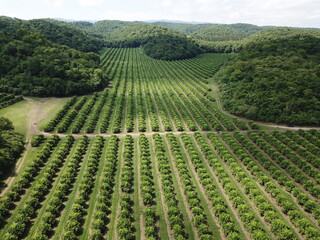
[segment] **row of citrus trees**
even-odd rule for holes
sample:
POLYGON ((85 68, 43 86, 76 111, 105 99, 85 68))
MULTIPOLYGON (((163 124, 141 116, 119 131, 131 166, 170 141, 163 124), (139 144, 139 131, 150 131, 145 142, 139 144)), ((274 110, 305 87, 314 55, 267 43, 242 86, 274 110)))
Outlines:
MULTIPOLYGON (((258 165, 254 158, 250 156, 236 140, 231 136, 227 134, 222 134, 222 139, 226 142, 242 163, 246 168, 248 172, 243 173, 248 176, 252 175, 266 192, 270 195, 270 200, 273 199, 283 214, 288 216, 292 225, 299 229, 299 233, 309 239, 316 238, 320 236, 320 230, 316 226, 312 220, 303 212, 286 192, 282 191, 281 187, 274 182, 268 175, 263 168, 258 165)), ((279 221, 271 221, 271 231, 273 227, 277 229, 278 227, 274 225, 281 222, 280 218, 279 221)), ((250 192, 254 191, 254 186, 255 185, 251 184, 249 191, 250 192)), ((240 171, 241 173, 240 169, 235 173, 238 175, 240 171)), ((258 192, 254 194, 260 197, 258 192)), ((284 222, 281 223, 284 227, 285 226, 284 222)), ((238 162, 239 168, 241 167, 238 162)))
POLYGON ((13 94, 5 93, 1 93, 0 91, 0 109, 6 107, 22 100, 23 100, 23 97, 21 96, 16 96, 13 94))
POLYGON ((192 135, 182 133, 178 136, 170 133, 163 137, 156 133, 150 139, 143 134, 136 138, 129 135, 122 139, 121 151, 119 145, 119 138, 113 136, 108 138, 96 137, 91 140, 86 136, 75 140, 71 135, 61 139, 56 136, 45 138, 38 136, 34 138, 34 146, 40 145, 31 159, 5 195, 0 201, 1 239, 47 239, 56 234, 66 239, 77 239, 85 232, 90 239, 103 239, 109 231, 107 226, 111 219, 116 222, 114 232, 119 239, 129 239, 137 236, 135 226, 139 220, 135 215, 140 211, 143 218, 143 235, 148 239, 158 239, 161 235, 159 228, 159 213, 165 215, 164 219, 170 230, 168 234, 176 239, 187 239, 192 237, 188 233, 193 230, 195 236, 201 239, 213 239, 217 233, 228 239, 242 239, 246 235, 253 239, 319 239, 320 209, 318 196, 314 196, 312 191, 298 182, 290 172, 290 168, 299 170, 299 175, 305 177, 316 185, 315 179, 305 172, 310 168, 295 163, 291 155, 300 156, 302 164, 310 165, 301 155, 308 153, 314 158, 319 140, 318 132, 255 132, 242 133, 238 131, 233 134, 196 133, 192 135), (161 203, 157 201, 156 184, 159 188, 161 203), (116 181, 117 170, 121 173, 119 185, 116 181), (114 192, 118 192, 120 201, 113 202, 116 196, 114 192), (141 197, 137 204, 135 189, 141 197), (280 164, 284 161, 289 168, 285 168, 280 164), (186 228, 186 224, 191 224, 192 230, 186 228), (273 145, 270 139, 274 139, 277 144, 273 145), (75 195, 70 200, 71 190, 75 195), (283 157, 279 163, 277 157, 283 157), (114 188, 116 182, 119 189, 114 188), (288 151, 282 151, 285 146, 288 151), (306 151, 301 151, 302 146, 306 151))
POLYGON ((21 196, 27 189, 29 194, 28 199, 24 204, 22 208, 19 209, 17 214, 13 215, 10 222, 5 235, 4 234, 4 239, 17 239, 21 238, 32 223, 32 221, 37 215, 37 209, 41 204, 48 192, 52 187, 52 183, 64 162, 72 146, 74 141, 73 137, 66 137, 58 147, 58 152, 50 162, 46 164, 51 155, 52 150, 56 147, 60 139, 56 136, 53 136, 46 141, 44 145, 24 171, 22 175, 14 184, 6 195, 6 197, 2 199, 1 206, 7 208, 3 219, 10 217, 9 210, 15 207, 15 202, 19 201, 21 196), (39 178, 38 176, 42 167, 42 174, 39 178), (29 191, 29 189, 32 184, 32 187, 29 191))
POLYGON ((268 152, 263 149, 267 149, 267 144, 260 138, 258 134, 254 133, 249 133, 248 135, 251 141, 243 135, 239 133, 235 133, 234 135, 238 142, 241 143, 244 148, 254 156, 257 161, 264 167, 264 169, 270 172, 270 176, 277 181, 279 185, 284 187, 288 193, 291 193, 293 197, 297 199, 297 203, 302 206, 307 213, 311 213, 314 218, 320 223, 319 219, 320 215, 319 208, 319 204, 310 196, 305 193, 301 188, 286 172, 282 171, 275 161, 272 160, 276 158, 268 158, 268 154, 273 154, 271 155, 276 156, 275 152, 268 152), (261 152, 254 143, 261 147, 261 152), (266 154, 262 153, 265 152, 266 154))

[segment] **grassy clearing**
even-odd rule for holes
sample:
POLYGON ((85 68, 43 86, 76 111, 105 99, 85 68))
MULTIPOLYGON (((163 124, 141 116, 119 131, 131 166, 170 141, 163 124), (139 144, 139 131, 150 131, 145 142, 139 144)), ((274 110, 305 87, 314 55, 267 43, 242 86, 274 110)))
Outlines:
POLYGON ((23 134, 26 138, 30 133, 32 124, 36 124, 39 129, 42 129, 46 123, 50 121, 50 120, 55 114, 65 103, 69 98, 50 98, 46 99, 40 98, 32 98, 30 101, 24 100, 7 107, 0 110, 0 115, 8 118, 12 121, 16 132, 23 134))
POLYGON ((19 102, 18 102, 8 107, 4 108, 0 110, 0 116, 6 117, 7 118, 11 120, 14 126, 16 132, 18 132, 24 135, 25 137, 27 134, 29 121, 30 117, 30 113, 32 109, 34 104, 30 102, 24 100, 19 102))

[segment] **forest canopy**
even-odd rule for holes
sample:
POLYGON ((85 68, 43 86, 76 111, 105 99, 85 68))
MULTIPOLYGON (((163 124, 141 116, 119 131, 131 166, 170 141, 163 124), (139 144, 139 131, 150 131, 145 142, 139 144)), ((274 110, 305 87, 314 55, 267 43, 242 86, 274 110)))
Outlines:
POLYGON ((8 33, 14 34, 18 29, 25 29, 30 32, 38 33, 42 35, 46 38, 54 43, 65 45, 83 52, 98 52, 104 45, 104 41, 100 38, 98 38, 91 36, 77 27, 71 24, 65 22, 49 19, 43 19, 23 20, 15 18, 4 17, 0 17, 0 29, 8 33))
POLYGON ((167 60, 173 60, 189 58, 195 57, 200 51, 199 47, 193 42, 189 39, 185 37, 168 35, 159 35, 161 36, 154 37, 147 40, 143 47, 144 53, 149 56, 156 59, 167 60))
POLYGON ((233 114, 252 119, 257 120, 291 124, 320 124, 320 39, 315 36, 307 34, 292 34, 289 36, 276 38, 275 36, 268 38, 271 40, 257 41, 253 41, 245 46, 232 63, 221 71, 219 75, 220 87, 223 93, 224 107, 233 114))
POLYGON ((96 90, 106 85, 106 81, 104 75, 99 67, 100 57, 95 53, 84 53, 64 45, 55 44, 48 40, 42 35, 38 33, 30 32, 24 29, 17 29, 14 33, 1 30, 0 35, 0 91, 10 93, 34 96, 67 96, 77 94, 85 94, 96 90))

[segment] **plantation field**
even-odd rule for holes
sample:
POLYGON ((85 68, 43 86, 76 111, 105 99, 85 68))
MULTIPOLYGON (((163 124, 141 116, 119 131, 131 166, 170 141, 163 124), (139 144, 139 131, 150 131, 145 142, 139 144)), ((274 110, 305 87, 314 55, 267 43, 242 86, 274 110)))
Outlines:
POLYGON ((192 59, 168 62, 152 59, 141 53, 139 49, 114 49, 106 49, 102 56, 102 66, 111 82, 110 87, 91 96, 84 96, 71 99, 64 107, 43 129, 48 132, 84 134, 82 133, 112 133, 186 131, 233 130, 238 129, 247 130, 246 123, 228 118, 215 107, 215 100, 207 84, 207 78, 212 77, 219 68, 230 56, 223 54, 204 54, 192 59))
POLYGON ((109 87, 93 94, 78 97, 37 99, 30 98, 0 110, 0 115, 11 118, 18 131, 27 135, 28 147, 16 167, 16 176, 12 176, 0 196, 0 239, 65 240, 70 239, 150 239, 211 239, 231 240, 250 239, 320 239, 320 132, 316 130, 280 131, 273 130, 261 131, 255 123, 236 119, 222 111, 216 86, 211 84, 218 69, 230 56, 223 54, 204 54, 192 59, 173 61, 154 60, 143 54, 140 49, 114 48, 101 53, 101 63, 109 82, 109 87), (30 138, 35 134, 44 134, 44 136, 30 138))
POLYGON ((34 156, 28 160, 27 166, 17 178, 0 202, 1 229, 0 233, 1 239, 188 239, 319 239, 320 209, 319 205, 320 189, 320 134, 316 131, 302 131, 296 132, 240 132, 216 134, 212 132, 205 134, 200 133, 175 135, 171 133, 160 135, 156 133, 151 136, 140 135, 136 138, 129 135, 120 138, 115 135, 105 138, 100 136, 92 138, 84 137, 75 139, 70 136, 61 139, 56 136, 49 137, 38 148, 33 148, 34 156))

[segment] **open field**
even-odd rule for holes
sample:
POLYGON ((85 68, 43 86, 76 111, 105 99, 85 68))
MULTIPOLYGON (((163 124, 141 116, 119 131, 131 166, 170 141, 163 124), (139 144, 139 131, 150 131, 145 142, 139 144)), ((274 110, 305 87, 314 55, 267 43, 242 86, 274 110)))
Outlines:
POLYGON ((37 127, 41 128, 41 126, 46 124, 69 98, 25 98, 25 100, 21 101, 10 106, 2 109, 0 109, 0 115, 8 118, 12 121, 16 131, 22 134, 27 137, 35 133, 37 127))

